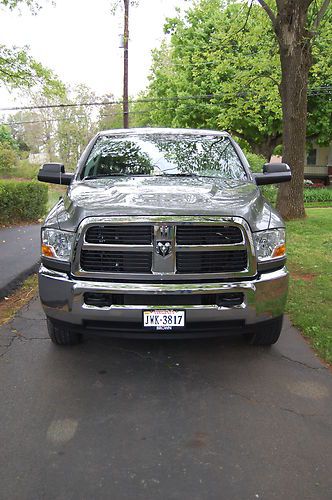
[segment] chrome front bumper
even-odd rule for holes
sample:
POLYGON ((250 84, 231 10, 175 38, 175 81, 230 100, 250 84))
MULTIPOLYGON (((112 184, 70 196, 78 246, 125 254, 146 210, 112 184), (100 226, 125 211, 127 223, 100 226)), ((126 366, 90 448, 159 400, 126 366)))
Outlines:
POLYGON ((220 307, 216 305, 166 306, 167 309, 175 309, 186 310, 186 323, 190 330, 190 325, 201 324, 211 325, 215 322, 225 322, 240 321, 247 326, 272 319, 283 314, 287 297, 288 283, 288 273, 285 267, 276 271, 264 273, 254 279, 237 282, 191 283, 128 283, 85 281, 71 278, 65 273, 50 270, 41 265, 39 272, 39 288, 40 298, 46 315, 51 319, 83 327, 86 322, 142 324, 142 311, 148 309, 165 309, 165 306, 149 306, 149 295, 173 295, 243 293, 244 299, 242 304, 234 307, 220 307), (94 293, 99 292, 114 294, 143 294, 143 305, 113 305, 105 307, 98 307, 85 304, 83 295, 88 292, 94 293))

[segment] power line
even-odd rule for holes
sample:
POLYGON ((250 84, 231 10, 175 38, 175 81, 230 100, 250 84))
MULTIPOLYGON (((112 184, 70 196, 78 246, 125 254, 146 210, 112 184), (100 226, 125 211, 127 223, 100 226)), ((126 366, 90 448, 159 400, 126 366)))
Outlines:
MULTIPOLYGON (((102 106, 119 104, 123 104, 123 100, 113 100, 115 101, 93 102, 72 103, 58 104, 39 105, 31 106, 11 107, 7 108, 0 108, 0 111, 19 111, 39 109, 67 108, 74 107, 102 106)), ((215 98, 222 97, 221 95, 213 94, 207 94, 203 95, 194 95, 176 96, 161 98, 154 98, 134 99, 128 101, 131 103, 146 103, 156 102, 178 100, 196 99, 215 98)))
MULTIPOLYGON (((117 105, 123 104, 123 100, 112 100, 114 101, 90 102, 55 104, 28 106, 0 108, 0 111, 30 111, 36 109, 57 109, 55 108, 64 109, 74 107, 89 107, 98 106, 117 105)), ((152 98, 142 98, 129 100, 129 102, 133 104, 138 103, 150 103, 157 102, 178 101, 194 99, 194 100, 205 99, 216 99, 223 98, 224 94, 203 94, 201 95, 188 95, 152 98)), ((325 85, 319 87, 308 89, 308 95, 331 94, 332 92, 332 85, 325 85)), ((238 91, 236 95, 239 97, 245 97, 249 94, 257 94, 257 92, 248 90, 244 86, 242 91, 238 91)), ((267 75, 262 75, 263 77, 267 75)))
MULTIPOLYGON (((66 122, 71 121, 71 118, 50 118, 52 119, 35 120, 7 122, 1 124, 11 126, 15 125, 38 124, 42 123, 61 122, 66 122)), ((129 111, 128 114, 132 115, 149 114, 151 113, 151 109, 147 111, 129 111)), ((99 115, 103 118, 117 116, 122 116, 123 114, 122 112, 113 113, 103 114, 99 115)), ((186 108, 196 109, 196 105, 185 104, 186 108)), ((177 107, 167 107, 167 111, 177 110, 177 107)), ((217 107, 222 107, 222 104, 211 103, 212 106, 217 107)), ((86 118, 86 115, 76 115, 75 118, 86 118)))

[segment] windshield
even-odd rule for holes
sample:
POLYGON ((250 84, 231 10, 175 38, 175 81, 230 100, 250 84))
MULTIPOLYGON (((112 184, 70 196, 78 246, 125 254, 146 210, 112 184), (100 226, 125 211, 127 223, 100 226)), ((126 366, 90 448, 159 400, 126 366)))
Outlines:
POLYGON ((161 176, 159 175, 218 177, 224 179, 232 179, 241 180, 247 178, 244 168, 231 142, 228 137, 210 135, 184 135, 148 134, 101 136, 95 144, 81 173, 81 179, 125 175, 161 176))

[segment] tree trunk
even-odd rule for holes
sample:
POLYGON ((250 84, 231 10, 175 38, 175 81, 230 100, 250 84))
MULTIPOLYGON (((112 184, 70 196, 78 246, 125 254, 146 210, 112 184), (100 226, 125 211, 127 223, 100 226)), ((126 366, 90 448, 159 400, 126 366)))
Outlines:
POLYGON ((282 184, 278 190, 277 207, 281 214, 286 219, 305 218, 303 195, 303 185, 306 142, 307 104, 307 93, 308 75, 311 64, 311 36, 306 29, 307 17, 307 11, 310 1, 306 0, 278 0, 278 14, 276 18, 275 29, 279 43, 282 78, 280 88, 282 102, 283 120, 283 161, 289 164, 292 170, 292 179, 290 183, 282 184))

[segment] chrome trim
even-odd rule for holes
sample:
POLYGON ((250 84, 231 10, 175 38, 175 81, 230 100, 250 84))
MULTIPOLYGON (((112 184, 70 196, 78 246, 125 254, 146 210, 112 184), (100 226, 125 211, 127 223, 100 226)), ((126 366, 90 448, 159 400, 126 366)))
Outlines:
POLYGON ((235 306, 229 307, 218 306, 213 304, 209 305, 171 305, 173 306, 165 305, 164 306, 158 305, 153 306, 147 305, 117 305, 105 306, 101 307, 88 305, 83 302, 82 307, 83 309, 111 311, 114 310, 163 310, 167 309, 178 310, 187 310, 191 309, 202 310, 224 310, 226 311, 230 309, 242 309, 246 307, 244 303, 235 306))
POLYGON ((135 280, 139 282, 148 279, 157 281, 162 279, 166 281, 178 280, 185 281, 195 280, 199 277, 203 279, 212 279, 252 277, 257 274, 257 265, 253 237, 248 223, 240 217, 206 216, 137 216, 119 216, 111 217, 89 217, 83 220, 79 226, 73 254, 72 273, 75 277, 84 277, 96 280, 109 279, 121 279, 125 281, 135 280), (112 249, 131 251, 153 251, 153 259, 151 273, 114 273, 86 272, 80 266, 80 253, 83 248, 103 250, 112 249), (243 250, 247 249, 248 265, 243 271, 218 273, 200 273, 176 274, 176 251, 183 251, 193 252, 198 251, 210 251, 243 250), (85 242, 85 234, 88 228, 95 225, 107 225, 105 224, 118 225, 149 225, 154 226, 154 240, 152 245, 118 245, 90 244, 85 242), (243 239, 242 243, 229 245, 176 245, 176 229, 177 225, 226 225, 239 227, 242 233, 243 239), (156 241, 168 241, 172 244, 170 254, 165 257, 158 255, 154 250, 156 241))
POLYGON ((152 271, 153 275, 157 276, 164 275, 174 275, 176 268, 175 236, 175 226, 170 224, 163 224, 159 225, 154 225, 154 229, 153 236, 154 240, 153 242, 152 267, 152 271), (158 242, 168 242, 170 245, 170 249, 169 253, 165 256, 160 255, 156 250, 156 246, 158 245, 158 242))
POLYGON ((88 243, 84 241, 82 248, 84 250, 95 250, 97 251, 102 250, 109 251, 130 252, 145 252, 153 250, 153 245, 137 245, 115 244, 100 244, 88 243))
POLYGON ((68 274, 65 272, 60 271, 51 269, 46 267, 42 264, 41 264, 39 269, 40 270, 38 271, 46 276, 58 278, 68 281, 68 274))
POLYGON ((147 283, 125 283, 97 282, 81 280, 75 280, 58 272, 53 272, 41 267, 39 274, 39 286, 40 298, 46 315, 57 320, 80 325, 86 320, 128 322, 142 322, 142 308, 138 306, 120 306, 108 308, 83 307, 85 292, 97 293, 101 292, 106 293, 141 294, 143 299, 147 303, 144 309, 156 309, 161 306, 150 306, 149 301, 149 296, 156 294, 160 296, 164 295, 215 294, 240 292, 244 295, 242 306, 224 307, 220 308, 201 305, 191 305, 186 307, 181 305, 167 306, 168 309, 186 309, 186 315, 188 323, 202 322, 210 323, 216 321, 243 320, 248 324, 254 324, 283 314, 287 297, 288 281, 288 273, 285 267, 276 271, 265 273, 251 280, 237 282, 193 283, 173 283, 169 282, 147 283))
POLYGON ((233 244, 228 244, 220 245, 222 244, 217 245, 215 244, 207 245, 209 244, 203 245, 176 245, 176 251, 186 251, 190 252, 205 251, 223 251, 242 250, 246 250, 247 248, 245 244, 243 243, 237 243, 233 244))
MULTIPOLYGON (((114 293, 139 294, 153 294, 160 295, 165 294, 169 295, 176 294, 209 294, 227 292, 236 293, 245 290, 250 290, 255 291, 255 281, 229 283, 170 283, 115 283, 101 282, 79 281, 72 281, 74 293, 83 293, 90 291, 114 293)), ((259 280, 264 282, 264 279, 259 280)))

